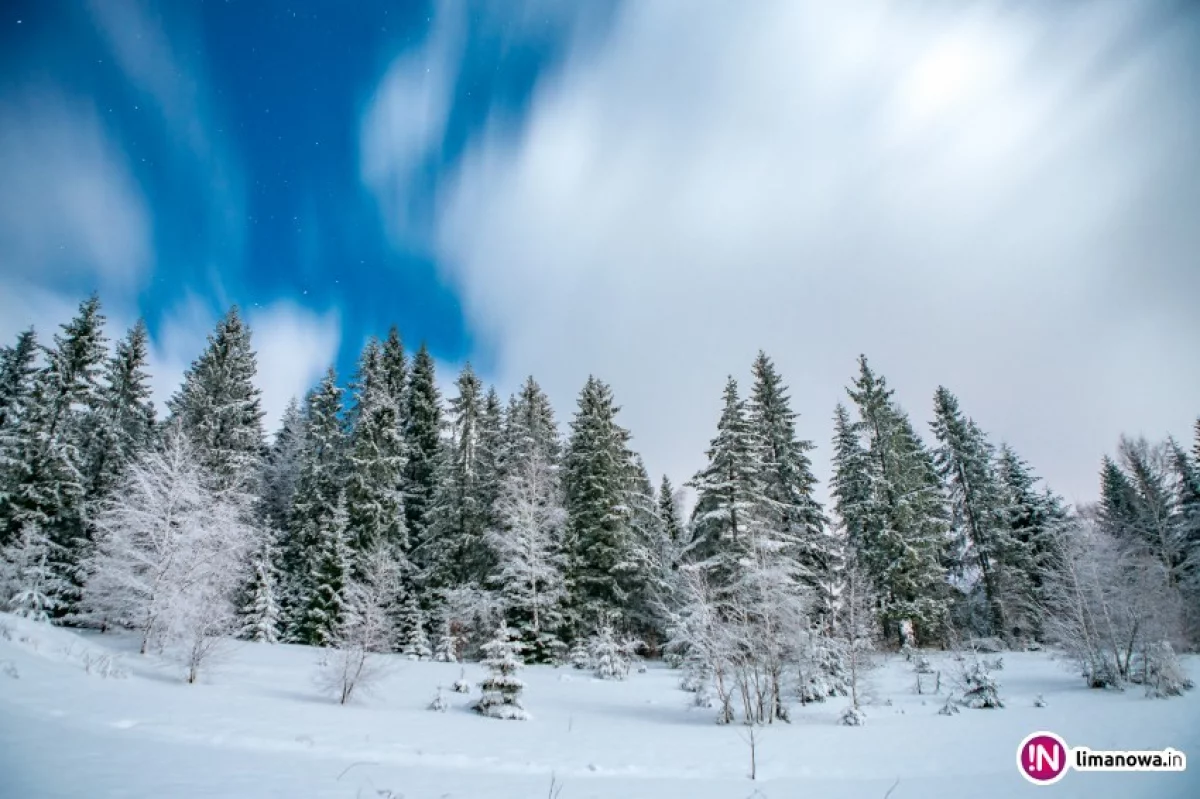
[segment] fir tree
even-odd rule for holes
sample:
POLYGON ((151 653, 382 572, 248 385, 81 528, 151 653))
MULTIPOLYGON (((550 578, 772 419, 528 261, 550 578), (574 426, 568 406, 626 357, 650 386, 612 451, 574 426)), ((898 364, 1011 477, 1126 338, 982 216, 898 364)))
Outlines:
POLYGON ((941 633, 947 616, 941 561, 946 534, 946 515, 939 482, 931 457, 913 429, 906 414, 895 403, 884 379, 871 371, 864 356, 859 359, 860 373, 848 393, 860 411, 859 429, 866 440, 866 467, 872 495, 864 514, 859 559, 877 587, 881 604, 881 620, 886 631, 902 639, 906 628, 913 624, 920 638, 931 641, 941 633))
POLYGON ((93 296, 82 302, 76 317, 62 327, 62 333, 54 337, 54 346, 46 351, 46 367, 40 371, 14 434, 15 444, 6 455, 3 506, 0 510, 0 541, 20 540, 25 525, 35 525, 52 543, 50 568, 55 576, 53 585, 64 593, 56 598, 56 611, 62 616, 73 611, 79 595, 80 567, 90 546, 86 521, 88 494, 86 463, 89 439, 95 434, 94 420, 101 401, 100 375, 105 355, 104 320, 97 297, 93 296))
POLYGON ((315 528, 313 536, 316 544, 308 594, 303 619, 295 636, 298 642, 321 647, 332 645, 338 633, 347 623, 347 617, 350 610, 347 591, 351 575, 351 551, 347 543, 348 516, 344 499, 340 499, 332 516, 322 522, 310 522, 315 528))
POLYGON ((768 517, 765 521, 780 545, 788 548, 799 569, 799 575, 810 587, 815 587, 829 566, 831 555, 826 549, 825 520, 821 507, 814 497, 816 483, 808 453, 814 446, 811 442, 799 440, 796 435, 795 420, 786 387, 770 359, 760 351, 752 367, 754 381, 748 409, 747 422, 754 446, 761 492, 768 517))
POLYGON ((204 351, 185 373, 183 387, 168 401, 168 409, 194 444, 206 472, 213 477, 216 490, 245 492, 252 489, 264 448, 260 392, 254 382, 257 371, 256 356, 252 348, 251 333, 235 305, 218 323, 204 351))
POLYGON ((37 621, 48 621, 57 614, 60 604, 59 597, 66 595, 70 586, 61 584, 63 579, 52 569, 54 544, 36 524, 26 524, 17 540, 0 550, 0 609, 37 621))
POLYGON ((1106 532, 1118 538, 1126 538, 1130 530, 1136 527, 1138 518, 1136 491, 1126 475, 1115 461, 1106 455, 1102 460, 1101 475, 1101 498, 1099 508, 1099 521, 1106 532))
MULTIPOLYGON (((404 492, 403 499, 407 529, 415 546, 422 548, 428 537, 429 514, 437 486, 438 470, 442 447, 441 438, 442 425, 440 399, 435 379, 434 360, 423 343, 413 360, 407 395, 408 405, 405 434, 407 461, 404 472, 404 492)), ((425 569, 431 564, 423 555, 416 559, 418 567, 425 569)))
POLYGON ((422 611, 416 591, 410 590, 405 593, 399 608, 397 623, 399 652, 410 659, 423 660, 431 658, 432 653, 425 627, 426 616, 422 611))
POLYGON ((14 428, 33 388, 38 350, 34 329, 30 328, 19 334, 16 343, 11 347, 4 347, 0 352, 0 431, 9 428, 14 428))
POLYGON ((515 675, 521 666, 519 643, 515 642, 513 633, 502 622, 492 641, 484 645, 483 649, 487 656, 483 663, 490 669, 490 674, 481 683, 482 695, 475 707, 480 714, 493 718, 513 720, 525 720, 530 717, 523 707, 520 696, 525 686, 515 675))
POLYGON ((381 367, 386 392, 397 410, 399 427, 402 431, 406 429, 408 406, 409 365, 402 340, 397 328, 392 326, 382 346, 381 357, 381 367))
POLYGON ((267 643, 276 643, 279 639, 280 612, 276 596, 276 582, 272 550, 267 546, 259 552, 253 563, 253 572, 246 602, 241 609, 241 622, 240 637, 249 640, 267 643))
POLYGON ((481 583, 490 570, 491 562, 483 538, 490 520, 485 497, 482 493, 480 451, 485 399, 482 384, 468 363, 455 381, 458 393, 449 403, 449 419, 450 437, 431 513, 427 557, 433 565, 432 586, 447 587, 481 583))
POLYGON ((933 455, 939 476, 946 487, 951 514, 950 525, 954 548, 951 567, 961 576, 969 570, 978 570, 989 613, 989 628, 983 631, 989 635, 1007 635, 1008 628, 1001 587, 1005 581, 1003 553, 1007 547, 1001 515, 1001 494, 994 475, 992 448, 979 428, 961 412, 957 398, 944 387, 939 387, 935 396, 935 419, 931 426, 939 444, 933 455))
POLYGON ((682 529, 683 525, 680 516, 679 507, 675 491, 668 477, 664 475, 661 480, 657 503, 659 516, 666 539, 674 543, 680 542, 682 538, 682 529))
POLYGON ((584 625, 594 625, 604 618, 620 614, 627 604, 635 567, 627 501, 630 454, 627 448, 628 432, 616 423, 617 408, 608 385, 590 376, 581 392, 565 459, 564 480, 567 516, 568 582, 572 603, 584 625))
POLYGON ((506 470, 515 471, 531 458, 538 456, 552 466, 558 466, 561 456, 561 445, 558 428, 549 398, 531 375, 510 401, 505 421, 503 464, 506 470))
POLYGON ((104 497, 116 483, 124 469, 142 452, 150 447, 155 433, 155 411, 151 398, 150 378, 146 370, 149 359, 149 338, 144 322, 139 320, 117 347, 106 368, 94 433, 89 439, 88 475, 89 497, 96 499, 104 497))
POLYGON ((361 356, 354 386, 355 402, 352 413, 353 423, 350 439, 346 489, 349 511, 350 539, 357 550, 364 553, 379 543, 401 553, 408 553, 409 543, 404 522, 404 505, 400 490, 404 467, 404 447, 398 420, 398 411, 387 388, 380 345, 373 339, 367 343, 361 356))
POLYGON ((305 622, 309 598, 313 589, 311 581, 313 560, 319 555, 320 542, 319 531, 329 528, 344 487, 345 430, 341 418, 342 391, 337 384, 335 372, 330 368, 318 386, 307 396, 303 415, 305 420, 300 469, 289 522, 281 543, 281 603, 290 634, 298 635, 305 622))
POLYGON ((284 534, 289 528, 304 456, 306 419, 300 405, 293 398, 284 410, 279 429, 276 433, 263 465, 261 513, 266 527, 279 535, 284 534))

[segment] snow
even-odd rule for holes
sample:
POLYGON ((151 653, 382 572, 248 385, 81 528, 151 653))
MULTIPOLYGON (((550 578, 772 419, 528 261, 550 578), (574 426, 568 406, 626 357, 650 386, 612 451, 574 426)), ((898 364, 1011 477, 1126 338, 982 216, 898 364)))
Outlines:
MULTIPOLYGON (((604 681, 572 669, 533 666, 522 669, 523 701, 534 718, 519 725, 483 717, 469 709, 478 696, 445 691, 446 713, 429 713, 429 698, 461 677, 477 686, 487 671, 481 664, 416 662, 389 655, 387 673, 372 694, 343 707, 321 694, 313 681, 320 650, 297 646, 234 642, 196 685, 186 685, 177 663, 138 654, 136 636, 75 632, 0 614, 0 797, 147 797, 173 799, 208 797, 403 797, 407 799, 491 799, 548 796, 552 779, 563 788, 559 799, 595 797, 730 799, 749 797, 883 797, 895 783, 890 799, 1046 796, 1018 775, 1015 748, 1031 731, 1048 730, 1093 749, 1146 749, 1170 746, 1200 757, 1200 690, 1167 700, 1147 699, 1138 687, 1122 693, 1087 690, 1079 676, 1046 653, 1004 653, 1004 670, 995 673, 1006 708, 938 716, 945 696, 917 696, 912 666, 896 656, 872 673, 865 727, 840 726, 845 700, 793 709, 793 724, 772 724, 757 735, 758 781, 750 782, 745 728, 713 724, 715 710, 690 707, 692 697, 678 688, 680 673, 656 663, 625 681, 604 681), (102 672, 84 666, 105 654, 115 667, 102 672)), ((1054 797, 1192 797, 1200 795, 1200 764, 1183 774, 1069 774, 1052 788, 1054 797)), ((934 669, 951 672, 948 655, 927 653, 934 669)), ((1183 658, 1193 679, 1200 675, 1200 660, 1183 658)))

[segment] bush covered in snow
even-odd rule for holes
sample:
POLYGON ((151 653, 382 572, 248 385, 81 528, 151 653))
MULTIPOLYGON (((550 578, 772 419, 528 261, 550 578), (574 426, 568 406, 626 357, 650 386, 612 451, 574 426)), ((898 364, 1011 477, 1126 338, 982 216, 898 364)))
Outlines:
POLYGON ((1149 645, 1144 655, 1144 673, 1142 679, 1144 683, 1147 697, 1162 698, 1180 695, 1193 687, 1193 682, 1186 675, 1169 641, 1161 641, 1149 645))
POLYGON ((519 656, 520 646, 513 631, 501 622, 492 641, 483 647, 487 656, 484 663, 492 672, 480 684, 483 694, 474 707, 481 714, 493 718, 515 720, 527 720, 529 716, 522 706, 520 696, 525 686, 514 674, 523 666, 519 656))

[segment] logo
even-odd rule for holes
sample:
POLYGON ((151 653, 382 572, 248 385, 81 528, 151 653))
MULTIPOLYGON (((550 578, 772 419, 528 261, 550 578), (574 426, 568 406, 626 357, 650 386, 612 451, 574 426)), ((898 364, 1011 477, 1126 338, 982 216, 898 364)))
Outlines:
POLYGON ((1068 759, 1069 750, 1064 739, 1052 732, 1040 731, 1027 736, 1018 747, 1017 756, 1017 765, 1023 776, 1033 784, 1046 785, 1055 783, 1065 775, 1069 766, 1068 759))
POLYGON ((1017 749, 1017 767, 1029 782, 1038 785, 1050 785, 1061 779, 1070 768, 1079 771, 1186 771, 1186 754, 1170 747, 1160 750, 1099 751, 1079 746, 1070 749, 1062 737, 1052 732, 1039 731, 1025 737, 1017 749))

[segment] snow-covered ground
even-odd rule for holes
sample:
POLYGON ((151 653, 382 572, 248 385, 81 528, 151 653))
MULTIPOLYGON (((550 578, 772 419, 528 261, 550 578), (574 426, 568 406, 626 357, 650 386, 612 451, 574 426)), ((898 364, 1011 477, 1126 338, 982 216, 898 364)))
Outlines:
MULTIPOLYGON (((1007 653, 999 677, 1007 708, 937 716, 942 698, 916 696, 908 664, 894 657, 872 675, 875 695, 865 728, 846 728, 835 723, 842 701, 796 710, 792 724, 769 726, 758 740, 758 780, 751 783, 744 726, 717 727, 711 710, 692 709, 675 672, 656 664, 625 682, 606 682, 569 668, 534 667, 523 671, 530 722, 483 719, 467 708, 473 697, 448 691, 462 669, 473 684, 485 673, 479 664, 454 665, 396 660, 373 694, 343 708, 320 694, 312 681, 318 652, 304 647, 233 644, 227 657, 195 686, 182 683, 179 666, 133 653, 129 637, 75 633, 0 615, 0 797, 19 799, 66 797, 223 797, 373 797, 455 799, 629 797, 707 799, 810 797, 866 797, 912 799, 1038 795, 1064 797, 1200 797, 1200 690, 1175 700, 1146 700, 1139 689, 1120 693, 1088 691, 1071 671, 1045 654, 1007 653), (1017 771, 1014 751, 1024 735, 1044 728, 1092 749, 1180 749, 1194 759, 1187 773, 1129 774, 1070 774, 1051 787, 1030 786, 1017 771), (425 709, 441 685, 451 708, 443 714, 425 709), (115 655, 126 677, 104 677, 103 655, 115 655), (1048 706, 1034 707, 1036 695, 1043 694, 1048 706)), ((1193 658, 1187 665, 1197 677, 1200 666, 1193 658)))

